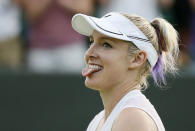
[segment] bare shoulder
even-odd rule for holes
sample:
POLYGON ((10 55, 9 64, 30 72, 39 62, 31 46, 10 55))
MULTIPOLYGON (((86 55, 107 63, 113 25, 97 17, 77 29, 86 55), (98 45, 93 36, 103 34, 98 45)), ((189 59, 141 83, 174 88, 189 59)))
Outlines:
POLYGON ((143 131, 158 131, 158 130, 154 121, 153 120, 147 113, 140 109, 136 108, 127 108, 123 110, 116 119, 113 124, 112 131, 143 131))

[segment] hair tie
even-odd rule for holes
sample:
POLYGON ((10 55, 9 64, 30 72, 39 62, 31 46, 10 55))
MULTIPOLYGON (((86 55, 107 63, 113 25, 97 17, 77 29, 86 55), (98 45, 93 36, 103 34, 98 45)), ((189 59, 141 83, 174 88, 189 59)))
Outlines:
POLYGON ((161 51, 165 51, 166 53, 167 50, 167 46, 163 36, 162 36, 159 26, 155 24, 151 23, 151 26, 153 26, 156 32, 158 38, 158 42, 160 54, 163 52, 161 51))

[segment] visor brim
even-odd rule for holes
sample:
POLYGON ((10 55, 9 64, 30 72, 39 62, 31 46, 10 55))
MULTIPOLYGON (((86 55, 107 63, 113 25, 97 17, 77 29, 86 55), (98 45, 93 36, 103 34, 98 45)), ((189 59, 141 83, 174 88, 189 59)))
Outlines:
POLYGON ((116 28, 109 22, 104 19, 97 18, 89 16, 82 14, 76 14, 72 19, 72 26, 74 29, 74 30, 83 35, 87 36, 91 36, 94 30, 98 31, 98 32, 107 36, 110 37, 118 39, 123 40, 129 41, 129 39, 124 35, 116 28))

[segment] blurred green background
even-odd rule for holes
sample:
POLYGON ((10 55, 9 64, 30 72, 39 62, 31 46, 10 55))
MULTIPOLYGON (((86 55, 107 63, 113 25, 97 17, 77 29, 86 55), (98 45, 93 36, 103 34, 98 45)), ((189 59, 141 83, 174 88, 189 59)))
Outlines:
MULTIPOLYGON (((0 110, 0 130, 3 131, 82 131, 86 130, 87 126, 90 121, 97 113, 103 109, 99 95, 96 91, 88 89, 84 86, 84 78, 79 75, 61 75, 57 74, 48 75, 44 75, 28 73, 16 73, 12 72, 10 73, 0 73, 0 101, 1 105, 0 110)), ((144 92, 153 104, 161 117, 167 131, 195 131, 195 101, 195 87, 194 89, 195 81, 195 77, 187 75, 181 74, 177 79, 169 78, 168 81, 168 89, 160 89, 151 85, 149 89, 144 92)))

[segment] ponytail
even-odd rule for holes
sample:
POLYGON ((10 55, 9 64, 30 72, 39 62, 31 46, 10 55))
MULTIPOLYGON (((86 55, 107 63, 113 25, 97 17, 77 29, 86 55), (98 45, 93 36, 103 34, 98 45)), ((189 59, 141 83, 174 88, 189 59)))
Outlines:
POLYGON ((175 74, 177 71, 176 62, 178 55, 179 51, 178 42, 178 36, 177 31, 173 28, 174 27, 165 20, 161 18, 155 18, 151 23, 151 24, 154 28, 155 29, 158 40, 159 56, 158 60, 156 64, 153 68, 152 70, 152 74, 156 84, 160 86, 167 84, 164 76, 166 72, 173 74, 175 74))
MULTIPOLYGON (((165 75, 167 72, 173 75, 177 73, 177 70, 176 63, 179 51, 178 42, 178 34, 171 24, 168 23, 165 19, 159 18, 155 18, 151 23, 147 21, 147 20, 140 16, 135 15, 131 15, 123 13, 120 13, 123 15, 136 25, 144 34, 150 41, 151 42, 158 53, 159 58, 155 66, 151 70, 151 67, 147 61, 140 72, 140 76, 139 80, 141 85, 144 85, 144 87, 147 87, 147 78, 150 74, 152 70, 152 74, 152 75, 156 84, 160 86, 166 85, 165 75)), ((128 51, 131 52, 132 54, 132 51, 128 51)))

